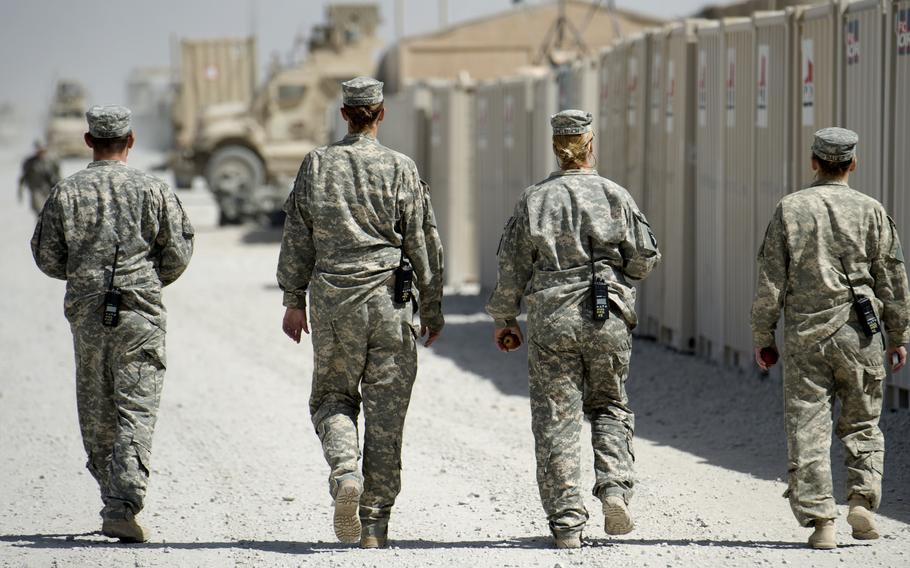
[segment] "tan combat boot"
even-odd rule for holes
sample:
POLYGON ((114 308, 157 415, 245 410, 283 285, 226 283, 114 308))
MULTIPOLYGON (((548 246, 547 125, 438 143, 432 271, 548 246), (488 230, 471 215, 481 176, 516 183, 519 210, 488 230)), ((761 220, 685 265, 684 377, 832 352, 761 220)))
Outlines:
POLYGON ((825 550, 837 548, 836 539, 836 531, 835 524, 833 519, 819 519, 814 522, 815 529, 808 539, 808 543, 811 548, 825 550))
POLYGON ((133 513, 127 510, 126 512, 108 516, 103 519, 102 530, 102 535, 112 538, 116 538, 125 543, 140 543, 147 542, 149 538, 149 533, 136 521, 133 513))
POLYGON ((847 522, 852 528, 852 535, 854 539, 863 540, 871 540, 878 539, 880 536, 877 529, 872 508, 869 502, 866 498, 859 496, 854 496, 849 501, 849 512, 847 518, 847 522))
POLYGON ((388 545, 387 532, 387 526, 383 525, 365 525, 362 530, 362 535, 360 541, 360 547, 364 549, 375 549, 386 548, 388 545))
POLYGON ((623 497, 615 495, 611 495, 603 498, 603 511, 605 519, 605 532, 610 535, 622 535, 630 533, 634 528, 634 526, 629 509, 623 497))
POLYGON ((581 534, 575 534, 573 535, 554 535, 555 548, 560 549, 576 549, 581 548, 581 534))
POLYGON ((358 511, 360 498, 362 491, 360 484, 355 480, 348 479, 340 482, 336 492, 333 524, 336 536, 340 542, 351 544, 358 543, 361 538, 361 524, 358 511))

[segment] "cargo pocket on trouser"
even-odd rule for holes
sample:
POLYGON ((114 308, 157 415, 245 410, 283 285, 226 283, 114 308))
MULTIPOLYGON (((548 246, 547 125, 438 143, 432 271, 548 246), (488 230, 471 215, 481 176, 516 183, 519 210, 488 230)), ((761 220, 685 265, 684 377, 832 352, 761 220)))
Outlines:
POLYGON ((883 382, 886 376, 886 372, 883 365, 880 364, 876 365, 872 365, 864 367, 863 382, 863 391, 874 399, 882 397, 883 389, 883 382))
POLYGON ((848 498, 856 494, 867 498, 874 509, 879 506, 881 498, 881 482, 883 473, 884 457, 884 445, 883 440, 849 440, 844 443, 847 450, 846 464, 848 469, 846 485, 846 490, 848 498))

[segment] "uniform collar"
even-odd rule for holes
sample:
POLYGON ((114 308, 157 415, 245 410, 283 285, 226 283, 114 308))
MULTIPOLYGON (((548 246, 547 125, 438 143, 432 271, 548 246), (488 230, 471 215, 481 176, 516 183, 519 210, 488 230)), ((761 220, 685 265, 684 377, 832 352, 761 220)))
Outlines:
POLYGON ((90 163, 87 167, 89 168, 109 166, 120 165, 125 165, 125 162, 118 160, 97 160, 99 161, 94 161, 90 163))
POLYGON ((555 171, 550 174, 550 177, 555 177, 577 175, 598 175, 596 169, 592 168, 578 168, 580 169, 559 170, 555 171))
POLYGON ((364 133, 349 133, 344 137, 343 141, 348 142, 352 142, 363 139, 369 141, 376 142, 377 138, 368 134, 364 133))
POLYGON ((836 186, 849 187, 849 185, 842 181, 820 180, 816 180, 808 187, 827 186, 836 186))

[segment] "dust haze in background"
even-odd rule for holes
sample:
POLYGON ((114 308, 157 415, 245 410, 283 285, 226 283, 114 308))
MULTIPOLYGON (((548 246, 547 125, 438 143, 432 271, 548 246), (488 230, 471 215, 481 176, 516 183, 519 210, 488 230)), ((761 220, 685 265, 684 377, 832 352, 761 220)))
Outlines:
MULTIPOLYGON (((56 79, 72 77, 83 82, 88 90, 90 103, 123 102, 125 81, 130 71, 138 67, 162 67, 170 64, 172 40, 183 37, 197 38, 257 34, 261 74, 273 53, 279 53, 283 60, 290 54, 296 34, 307 34, 313 25, 324 21, 324 12, 329 0, 126 0, 118 2, 94 0, 3 0, 0 15, 0 103, 9 102, 15 105, 20 116, 40 118, 46 110, 56 79)), ((675 17, 692 13, 706 3, 702 0, 618 0, 617 6, 660 17, 675 17)), ((431 0, 405 0, 404 31, 408 35, 434 31, 439 25, 438 2, 431 0)), ((512 0, 448 0, 449 24, 508 10, 512 0)), ((394 41, 394 0, 378 0, 383 20, 381 35, 387 41, 394 41)), ((542 0, 528 0, 526 4, 537 4, 542 0)))

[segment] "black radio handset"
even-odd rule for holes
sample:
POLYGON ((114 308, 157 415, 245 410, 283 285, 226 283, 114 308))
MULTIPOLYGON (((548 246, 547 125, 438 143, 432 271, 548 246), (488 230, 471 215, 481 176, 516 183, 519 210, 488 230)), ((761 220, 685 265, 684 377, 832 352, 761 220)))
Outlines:
POLYGON ((875 313, 873 304, 869 298, 865 296, 857 296, 844 262, 842 258, 839 259, 850 289, 854 307, 859 323, 867 337, 872 337, 881 331, 881 327, 878 319, 875 313))
POLYGON ((115 252, 108 289, 105 295, 104 308, 102 319, 102 324, 107 327, 116 327, 119 322, 119 313, 121 304, 122 296, 120 289, 114 287, 114 283, 119 255, 119 243, 115 248, 115 252))
POLYGON ((606 281, 601 278, 597 277, 595 263, 593 244, 593 240, 590 236, 588 237, 590 254, 592 286, 591 292, 593 311, 592 316, 594 321, 603 321, 609 319, 609 301, 608 290, 606 281))

